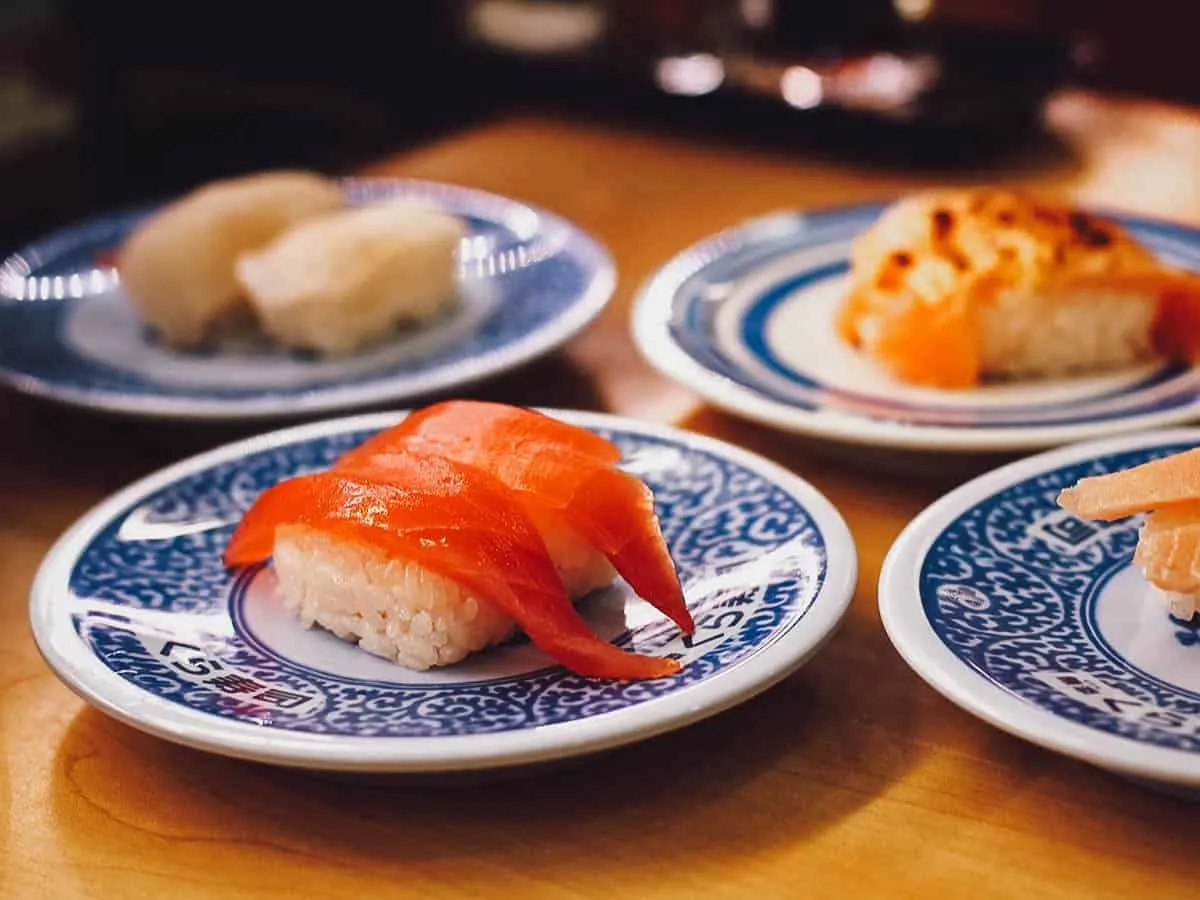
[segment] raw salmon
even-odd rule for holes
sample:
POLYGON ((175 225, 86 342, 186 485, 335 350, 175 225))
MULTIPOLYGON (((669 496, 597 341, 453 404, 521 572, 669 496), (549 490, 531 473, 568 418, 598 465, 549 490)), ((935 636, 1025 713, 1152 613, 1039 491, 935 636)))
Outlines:
POLYGON ((425 409, 367 441, 362 447, 343 456, 335 468, 347 471, 369 467, 377 478, 386 467, 390 450, 416 450, 444 455, 485 470, 512 489, 535 522, 550 530, 570 529, 602 553, 638 595, 674 621, 686 634, 694 633, 695 625, 686 605, 676 569, 658 524, 651 492, 640 479, 615 467, 619 449, 594 433, 529 410, 458 401, 425 409))
POLYGON ((1200 501, 1200 448, 1157 459, 1129 469, 1104 475, 1083 478, 1076 485, 1061 492, 1058 498, 1059 505, 1078 516, 1089 519, 1112 520, 1177 504, 1200 501))
POLYGON ((527 444, 538 447, 550 444, 610 463, 618 462, 622 453, 616 445, 591 431, 527 408, 476 400, 451 400, 425 407, 410 414, 398 425, 383 431, 343 455, 339 461, 344 463, 392 450, 400 436, 420 435, 442 447, 451 448, 459 447, 473 455, 479 455, 472 448, 481 443, 504 446, 520 452, 527 444))
POLYGON ((231 567, 259 562, 271 555, 280 525, 306 525, 344 540, 377 548, 393 558, 409 560, 457 584, 514 619, 537 646, 566 667, 588 677, 633 679, 662 677, 679 671, 677 661, 629 653, 604 641, 591 632, 566 595, 543 542, 529 518, 507 487, 481 469, 430 454, 402 452, 388 454, 387 481, 369 478, 364 469, 323 472, 289 479, 264 492, 249 510, 228 543, 224 562, 231 567))
POLYGON ((1174 505, 1149 514, 1140 531, 1134 561, 1141 568, 1147 580, 1163 590, 1184 594, 1200 594, 1200 501, 1174 505))

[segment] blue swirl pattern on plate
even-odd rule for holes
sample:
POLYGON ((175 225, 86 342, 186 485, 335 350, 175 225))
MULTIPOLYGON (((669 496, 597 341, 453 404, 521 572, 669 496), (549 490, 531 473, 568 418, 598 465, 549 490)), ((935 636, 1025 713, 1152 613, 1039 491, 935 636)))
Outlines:
MULTIPOLYGON (((935 634, 954 655, 994 685, 1065 720, 1160 747, 1200 753, 1200 695, 1135 666, 1111 645, 1095 622, 1098 597, 1112 578, 1130 566, 1137 538, 1137 519, 1107 523, 1085 522, 1061 511, 1054 500, 1059 492, 1086 476, 1120 470, 1169 454, 1191 449, 1191 445, 1173 445, 1116 453, 1052 470, 1012 485, 966 510, 938 534, 925 554, 918 582, 922 608, 935 634)), ((1181 622, 1163 621, 1185 647, 1195 630, 1181 622)))
POLYGON ((550 665, 518 675, 458 683, 400 683, 363 680, 293 662, 261 646, 247 631, 240 612, 253 571, 231 577, 219 559, 233 524, 261 491, 285 477, 329 466, 340 453, 364 439, 368 432, 334 434, 291 443, 211 467, 172 483, 116 518, 85 547, 69 578, 75 629, 92 653, 119 676, 162 698, 211 715, 315 734, 396 737, 486 734, 573 721, 637 705, 702 682, 771 645, 804 617, 827 579, 825 538, 795 497, 757 473, 700 449, 633 432, 607 432, 630 460, 646 454, 676 454, 667 476, 647 472, 666 538, 689 595, 698 628, 695 640, 681 642, 675 627, 661 618, 622 637, 648 652, 680 651, 686 666, 678 677, 642 682, 592 682, 550 665), (139 525, 226 523, 166 540, 128 539, 132 520, 139 525), (701 585, 776 556, 781 566, 755 580, 743 579, 737 590, 704 590, 701 585))

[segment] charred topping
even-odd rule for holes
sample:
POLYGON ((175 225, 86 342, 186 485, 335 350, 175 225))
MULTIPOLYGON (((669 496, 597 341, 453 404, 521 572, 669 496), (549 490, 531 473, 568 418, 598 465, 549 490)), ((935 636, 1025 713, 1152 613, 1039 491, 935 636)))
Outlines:
POLYGON ((1004 225, 1011 225, 1016 221, 1016 214, 1011 210, 1003 210, 997 214, 997 220, 1004 225))
POLYGON ((939 209, 932 212, 933 237, 935 244, 940 245, 935 248, 937 252, 945 257, 959 270, 965 270, 969 268, 969 262, 958 249, 951 243, 950 238, 954 225, 954 216, 949 210, 939 209))
POLYGON ((906 252, 900 251, 894 253, 891 258, 893 263, 900 268, 907 268, 912 264, 913 260, 911 255, 906 252))
POLYGON ((932 217, 934 238, 940 240, 945 239, 950 233, 954 224, 954 219, 952 213, 943 209, 939 209, 933 212, 932 217))
POLYGON ((1069 224, 1079 242, 1089 247, 1098 247, 1110 245, 1113 239, 1109 233, 1096 225, 1084 214, 1076 212, 1071 214, 1068 218, 1069 224))

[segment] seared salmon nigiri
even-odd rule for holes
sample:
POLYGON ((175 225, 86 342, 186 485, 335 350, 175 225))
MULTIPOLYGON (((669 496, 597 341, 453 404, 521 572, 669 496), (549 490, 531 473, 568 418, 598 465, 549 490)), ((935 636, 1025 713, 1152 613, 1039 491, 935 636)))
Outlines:
POLYGON ((1165 265, 1117 222, 1020 191, 984 187, 967 190, 941 190, 906 198, 888 208, 854 244, 848 295, 837 320, 842 337, 902 381, 934 388, 968 388, 987 377, 1035 378, 1124 367, 1159 358, 1176 358, 1190 363, 1200 355, 1200 275, 1165 265))

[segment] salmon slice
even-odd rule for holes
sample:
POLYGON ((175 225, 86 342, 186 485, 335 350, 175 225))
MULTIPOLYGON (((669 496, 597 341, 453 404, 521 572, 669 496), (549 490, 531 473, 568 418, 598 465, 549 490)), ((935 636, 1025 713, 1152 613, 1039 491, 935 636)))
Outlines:
POLYGON ((976 387, 982 371, 982 349, 979 327, 967 304, 959 298, 953 298, 942 303, 932 304, 914 301, 897 310, 884 314, 874 352, 896 377, 912 384, 947 389, 976 387))
POLYGON ((1058 505, 1083 519, 1112 520, 1177 504, 1200 501, 1200 448, 1150 461, 1135 467, 1106 475, 1083 478, 1073 487, 1063 490, 1058 497, 1058 505))
POLYGON ((482 440, 494 445, 501 444, 519 452, 527 443, 537 446, 550 444, 610 463, 619 461, 622 453, 616 445, 585 428, 578 427, 530 409, 503 404, 470 400, 451 400, 429 406, 412 413, 401 423, 374 436, 342 456, 339 463, 388 452, 394 448, 399 437, 419 434, 446 448, 460 447, 468 449, 482 440))
POLYGON ((594 635, 567 597, 543 543, 530 520, 505 486, 479 469, 434 456, 408 453, 390 455, 386 483, 345 472, 323 472, 289 479, 265 491, 251 507, 232 536, 223 559, 232 568, 261 561, 271 555, 279 525, 308 525, 338 538, 371 545, 392 556, 406 558, 454 582, 484 602, 492 604, 516 621, 537 647, 574 672, 588 677, 630 679, 664 677, 680 670, 677 661, 626 652, 594 635))
POLYGON ((1141 568, 1147 580, 1163 590, 1186 594, 1200 593, 1200 503, 1194 502, 1175 505, 1148 515, 1140 531, 1134 561, 1141 568))
POLYGON ((639 596, 674 621, 687 634, 694 633, 695 624, 685 602, 679 577, 656 518, 652 493, 640 479, 619 469, 595 451, 595 441, 571 434, 578 430, 602 442, 596 435, 539 414, 510 407, 489 426, 468 415, 470 402, 458 402, 451 414, 442 417, 433 407, 372 438, 358 451, 343 455, 334 470, 369 471, 372 477, 385 478, 390 449, 436 453, 485 470, 514 491, 532 518, 550 528, 568 527, 603 554, 639 596))
POLYGON ((1153 336, 1156 349, 1165 356, 1186 362, 1194 363, 1200 360, 1200 276, 1189 274, 1175 277, 1158 286, 1159 300, 1158 314, 1155 324, 1153 336))

